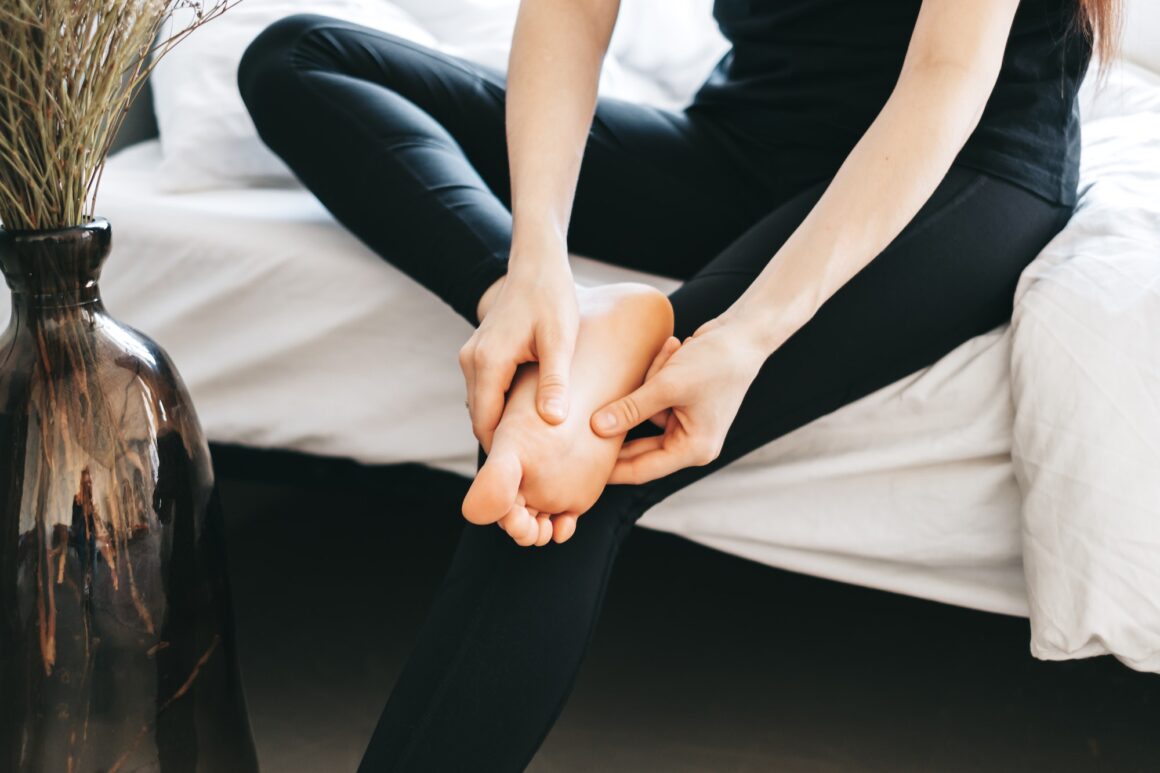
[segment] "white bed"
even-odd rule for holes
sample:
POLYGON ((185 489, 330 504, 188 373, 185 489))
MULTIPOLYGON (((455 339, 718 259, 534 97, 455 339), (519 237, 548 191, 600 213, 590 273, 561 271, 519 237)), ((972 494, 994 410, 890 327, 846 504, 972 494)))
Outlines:
MULTIPOLYGON (((348 457, 371 463, 415 461, 470 474, 476 450, 463 407, 463 387, 455 356, 470 329, 446 307, 353 239, 307 191, 261 189, 172 194, 157 191, 158 144, 152 140, 122 151, 110 161, 102 183, 100 212, 114 223, 114 249, 103 284, 108 307, 125 321, 149 332, 174 356, 194 398, 211 440, 348 457)), ((1028 614, 1020 562, 1019 496, 1010 461, 1012 414, 1008 382, 1009 336, 1001 330, 971 341, 936 365, 771 444, 660 505, 641 522, 772 565, 933 599, 1011 614, 1028 614)), ((672 283, 577 259, 577 276, 593 283, 632 276, 665 287, 672 283)))
MULTIPOLYGON (((1086 85, 1083 199, 1072 225, 1033 264, 1019 287, 1015 322, 967 342, 935 364, 770 444, 658 505, 640 523, 772 566, 978 609, 1032 617, 1033 653, 1054 659, 1111 651, 1136 668, 1160 670, 1160 608, 1145 598, 1112 614, 1101 613, 1102 594, 1125 597, 1125 582, 1141 589, 1160 587, 1150 562, 1160 549, 1160 481, 1148 481, 1147 464, 1160 455, 1146 428, 1160 428, 1160 412, 1148 395, 1160 393, 1160 347, 1137 335, 1133 377, 1116 380, 1116 365, 1101 363, 1113 381, 1092 378, 1086 393, 1068 383, 1095 354, 1079 356, 1082 340, 1053 353, 1051 336, 1060 330, 1108 333, 1108 322, 1160 320, 1160 77, 1142 68, 1125 68, 1096 102, 1086 85), (1106 473, 1074 455, 1056 466, 1060 435, 1045 429, 1047 418, 1133 385, 1141 423, 1099 439, 1108 450, 1133 431, 1144 439, 1134 453, 1132 533, 1073 529, 1067 518, 1104 519, 1108 498, 1087 496, 1106 473), (1133 278, 1127 290, 1107 280, 1088 293, 1063 270, 1107 253, 1104 276, 1133 278), (1043 531, 1083 535, 1052 557, 1036 554, 1043 531), (1103 305, 1071 329, 1057 311, 1103 305), (1068 509, 1051 500, 1067 490, 1088 509, 1068 509), (1070 284, 1078 293, 1061 308, 1052 290, 1070 284), (1138 551, 1132 564, 1115 551, 1127 538, 1138 551), (1045 479, 1044 469, 1066 480, 1071 489, 1045 479), (1093 579, 1111 563, 1115 579, 1093 579)), ((193 146, 164 160, 157 139, 125 149, 108 161, 98 211, 113 222, 114 248, 102 282, 110 311, 153 336, 170 352, 187 380, 210 440, 382 463, 416 461, 470 475, 476 448, 466 418, 456 352, 469 333, 466 323, 338 226, 315 199, 301 188, 244 188, 173 192, 173 170, 192 159, 193 146)), ((574 267, 581 282, 635 278, 667 289, 673 283, 577 258, 574 267)), ((612 72, 630 85, 640 79, 627 67, 612 72)), ((1104 426, 1082 423, 1084 444, 1104 426)), ((1160 29, 1160 17, 1149 6, 1142 19, 1160 29)), ((636 49, 624 62, 656 62, 636 49)))

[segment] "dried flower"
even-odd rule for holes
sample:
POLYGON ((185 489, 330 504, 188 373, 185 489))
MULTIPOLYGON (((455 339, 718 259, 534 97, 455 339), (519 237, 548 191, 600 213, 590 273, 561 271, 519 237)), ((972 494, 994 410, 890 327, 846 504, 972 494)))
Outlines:
POLYGON ((111 143, 154 64, 195 28, 221 14, 239 0, 4 0, 0 5, 0 223, 10 230, 65 228, 91 221, 100 178, 111 143), (175 30, 169 20, 177 13, 183 25, 175 30))

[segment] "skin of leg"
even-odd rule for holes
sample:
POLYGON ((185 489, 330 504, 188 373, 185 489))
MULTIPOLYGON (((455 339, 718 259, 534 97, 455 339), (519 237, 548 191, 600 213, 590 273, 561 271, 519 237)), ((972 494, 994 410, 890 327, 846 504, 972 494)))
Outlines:
MULTIPOLYGON (((961 343, 1009 319, 1013 289, 1023 267, 1066 222, 1067 212, 1008 184, 962 170, 952 173, 909 229, 825 305, 811 321, 767 361, 744 402, 720 458, 708 466, 690 468, 644 486, 609 486, 585 516, 571 541, 527 552, 493 529, 466 528, 444 585, 371 743, 363 770, 460 770, 483 758, 498 772, 524 769, 563 707, 595 625, 616 551, 635 520, 655 503, 761 445, 874 390, 929 365, 961 343)), ((759 224, 672 296, 679 335, 687 334, 728 307, 820 196, 820 187, 792 200, 759 224)))
POLYGON ((625 283, 578 289, 582 320, 573 361, 572 401, 574 408, 565 422, 551 426, 540 419, 534 404, 538 373, 535 364, 522 365, 508 394, 505 410, 488 455, 463 503, 463 514, 471 523, 486 524, 505 518, 505 528, 520 545, 544 544, 551 533, 545 515, 537 520, 527 510, 547 514, 579 514, 591 508, 604 488, 624 438, 603 439, 591 431, 587 417, 606 402, 628 393, 642 383, 648 367, 673 329, 672 309, 666 295, 648 285, 625 283))

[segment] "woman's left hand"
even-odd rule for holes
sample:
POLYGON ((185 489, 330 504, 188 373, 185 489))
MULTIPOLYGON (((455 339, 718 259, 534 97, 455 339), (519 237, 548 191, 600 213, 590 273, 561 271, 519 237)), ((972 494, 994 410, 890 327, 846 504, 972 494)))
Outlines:
POLYGON ((723 316, 707 322, 681 344, 675 337, 668 340, 651 366, 642 386, 627 396, 605 406, 592 415, 591 426, 599 436, 614 437, 650 419, 665 429, 662 435, 634 440, 624 444, 609 480, 611 484, 638 484, 657 479, 687 467, 707 465, 718 457, 729 429, 751 384, 769 353, 746 323, 723 316))

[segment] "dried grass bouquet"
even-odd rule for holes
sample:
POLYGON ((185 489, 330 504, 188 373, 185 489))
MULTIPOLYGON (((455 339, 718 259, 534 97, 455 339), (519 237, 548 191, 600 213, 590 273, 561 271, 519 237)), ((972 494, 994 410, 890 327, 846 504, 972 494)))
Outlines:
POLYGON ((154 64, 192 31, 240 0, 1 0, 0 5, 0 222, 8 230, 34 230, 73 227, 91 220, 100 178, 111 143, 154 64), (174 30, 168 22, 178 11, 184 26, 174 30))

